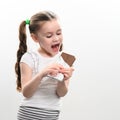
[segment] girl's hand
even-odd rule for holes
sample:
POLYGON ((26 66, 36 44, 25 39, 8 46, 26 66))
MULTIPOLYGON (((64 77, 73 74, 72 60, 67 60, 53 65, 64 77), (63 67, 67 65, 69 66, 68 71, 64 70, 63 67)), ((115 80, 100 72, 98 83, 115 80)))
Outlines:
POLYGON ((59 71, 64 75, 64 80, 67 80, 71 77, 74 70, 72 67, 68 67, 70 68, 63 68, 59 71))
POLYGON ((63 66, 57 63, 53 63, 55 64, 52 64, 46 67, 42 70, 43 77, 48 75, 55 76, 59 73, 60 73, 61 70, 64 69, 63 66))

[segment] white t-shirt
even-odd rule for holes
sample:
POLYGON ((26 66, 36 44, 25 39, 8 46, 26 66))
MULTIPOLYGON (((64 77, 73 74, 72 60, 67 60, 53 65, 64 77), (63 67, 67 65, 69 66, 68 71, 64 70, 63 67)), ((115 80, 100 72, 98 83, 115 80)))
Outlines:
MULTIPOLYGON (((24 106, 29 106, 41 108, 56 110, 59 110, 60 108, 60 96, 59 98, 56 94, 56 89, 58 81, 59 80, 56 80, 52 78, 46 76, 46 77, 43 78, 37 90, 32 97, 28 98, 27 98, 23 96, 23 99, 21 105, 24 106)), ((52 63, 58 62, 59 63, 67 67, 68 67, 67 63, 62 59, 61 54, 62 53, 60 53, 55 56, 51 58, 47 58, 42 56, 37 52, 29 51, 30 52, 26 52, 23 56, 22 55, 21 62, 23 62, 33 69, 33 76, 38 72, 48 65, 52 63)))

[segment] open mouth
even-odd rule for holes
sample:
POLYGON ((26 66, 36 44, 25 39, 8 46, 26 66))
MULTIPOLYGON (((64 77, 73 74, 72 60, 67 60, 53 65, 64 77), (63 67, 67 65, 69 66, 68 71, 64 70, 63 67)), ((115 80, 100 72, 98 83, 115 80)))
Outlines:
POLYGON ((55 44, 50 47, 54 48, 59 47, 59 44, 55 44))
POLYGON ((55 44, 50 47, 55 51, 58 51, 59 49, 60 44, 58 43, 59 44, 55 44))

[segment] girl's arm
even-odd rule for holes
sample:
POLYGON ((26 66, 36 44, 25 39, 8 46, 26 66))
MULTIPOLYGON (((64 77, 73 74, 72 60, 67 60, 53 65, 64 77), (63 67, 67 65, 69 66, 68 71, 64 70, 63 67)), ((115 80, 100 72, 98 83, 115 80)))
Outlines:
POLYGON ((22 92, 24 96, 28 98, 32 96, 38 87, 38 86, 40 83, 43 76, 42 73, 40 73, 38 74, 33 77, 32 76, 32 70, 27 64, 23 63, 20 64, 21 74, 21 78, 22 92))
POLYGON ((69 80, 64 81, 63 79, 63 81, 58 83, 56 93, 58 96, 58 97, 62 97, 66 95, 68 91, 68 88, 69 80))
POLYGON ((65 68, 61 70, 61 72, 64 76, 64 78, 62 82, 58 82, 57 89, 56 90, 56 94, 60 97, 62 97, 66 95, 68 91, 69 82, 70 78, 72 75, 72 73, 74 69, 71 67, 70 68, 66 68, 65 70, 65 68))

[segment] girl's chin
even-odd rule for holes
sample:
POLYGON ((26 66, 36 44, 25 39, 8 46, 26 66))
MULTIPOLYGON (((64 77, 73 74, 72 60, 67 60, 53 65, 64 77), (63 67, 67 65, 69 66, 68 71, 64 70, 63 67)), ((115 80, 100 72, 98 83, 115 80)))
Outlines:
POLYGON ((58 52, 60 51, 55 51, 51 53, 54 55, 58 54, 58 52))
POLYGON ((53 56, 59 53, 59 51, 54 51, 50 54, 53 56))

